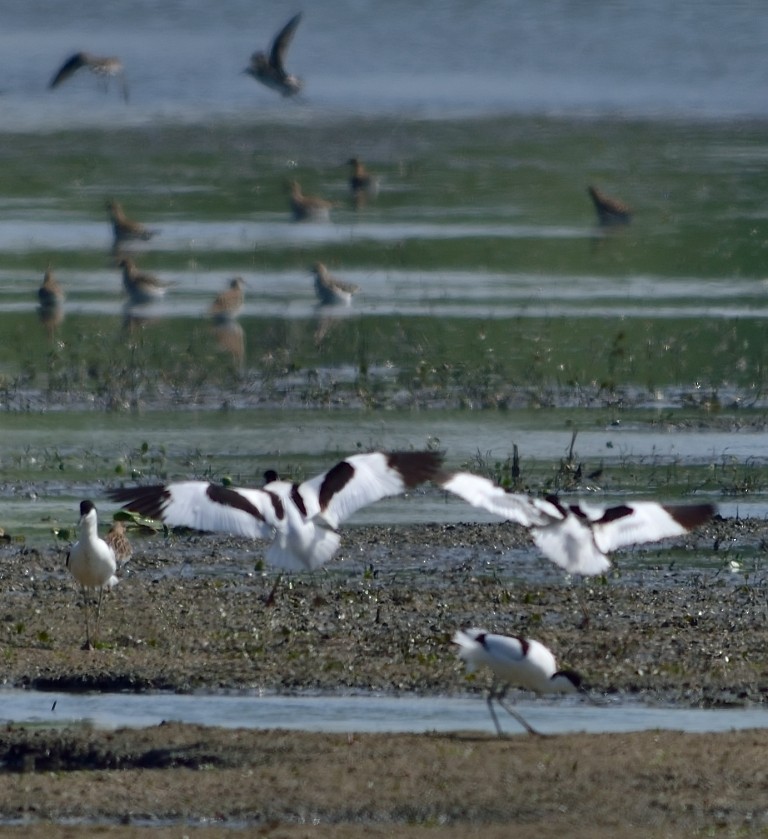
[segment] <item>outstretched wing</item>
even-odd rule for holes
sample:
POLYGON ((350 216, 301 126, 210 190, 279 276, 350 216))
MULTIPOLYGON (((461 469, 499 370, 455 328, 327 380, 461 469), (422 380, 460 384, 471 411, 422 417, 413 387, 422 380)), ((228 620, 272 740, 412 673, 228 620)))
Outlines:
POLYGON ((442 462, 442 454, 431 451, 410 452, 379 452, 349 456, 325 473, 302 483, 297 490, 304 503, 307 517, 313 518, 319 515, 328 526, 335 528, 360 508, 388 496, 396 495, 436 476, 442 462))
POLYGON ((487 510, 505 519, 527 527, 539 526, 562 519, 562 515, 554 505, 547 501, 522 494, 510 493, 487 478, 469 472, 457 472, 438 482, 443 488, 458 496, 473 506, 487 510))
POLYGON ((79 52, 73 55, 64 62, 49 84, 49 88, 54 88, 70 77, 80 68, 87 65, 88 61, 87 53, 79 52))
POLYGON ((651 501, 638 501, 605 509, 588 505, 574 505, 570 508, 578 515, 586 515, 590 521, 596 544, 601 551, 609 552, 627 545, 658 541, 667 538, 684 535, 695 527, 705 522, 715 514, 716 510, 713 504, 667 505, 651 501))
POLYGON ((186 527, 201 531, 222 532, 254 538, 272 538, 273 529, 285 516, 284 505, 277 495, 261 489, 235 489, 201 481, 188 481, 161 485, 114 489, 107 491, 110 498, 123 504, 124 508, 150 518, 158 519, 173 527, 186 527))
POLYGON ((291 42, 302 17, 302 13, 300 12, 292 17, 276 36, 272 44, 269 61, 273 68, 284 74, 284 62, 285 54, 291 42))

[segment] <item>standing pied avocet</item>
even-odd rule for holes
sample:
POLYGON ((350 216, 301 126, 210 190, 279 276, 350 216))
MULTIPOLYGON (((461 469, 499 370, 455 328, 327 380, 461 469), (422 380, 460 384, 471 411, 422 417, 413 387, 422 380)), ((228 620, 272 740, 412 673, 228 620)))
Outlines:
POLYGON ((487 697, 487 703, 499 737, 503 734, 493 706, 494 699, 531 734, 540 734, 517 712, 510 707, 505 700, 506 692, 511 685, 531 690, 537 693, 571 693, 583 690, 579 673, 569 670, 558 670, 553 653, 541 643, 535 640, 489 633, 483 629, 472 628, 465 631, 458 630, 453 637, 453 642, 459 646, 458 655, 465 663, 467 671, 472 672, 478 667, 487 666, 493 673, 493 681, 487 697))
POLYGON ((80 505, 79 537, 67 555, 66 565, 81 587, 83 593, 86 622, 86 640, 83 649, 93 649, 90 627, 90 611, 89 590, 97 590, 96 616, 94 641, 98 633, 101 604, 104 590, 112 588, 118 581, 116 576, 117 562, 114 549, 98 536, 98 522, 96 508, 90 500, 83 500, 80 505))
POLYGON ((563 503, 555 496, 540 498, 509 492, 488 479, 471 473, 459 472, 437 478, 442 487, 476 507, 485 509, 505 519, 522 525, 530 530, 534 542, 546 557, 569 573, 589 576, 603 573, 611 566, 607 554, 621 547, 683 535, 712 517, 717 511, 713 504, 668 505, 653 501, 632 501, 609 507, 583 502, 563 503))
POLYGON ((268 563, 285 570, 315 570, 331 559, 340 546, 339 525, 360 508, 388 496, 397 495, 435 477, 442 463, 442 454, 431 451, 379 452, 349 456, 326 472, 300 484, 274 479, 260 488, 231 488, 203 481, 189 481, 158 485, 115 489, 108 492, 111 498, 123 504, 124 508, 170 525, 270 540, 265 556, 268 563))

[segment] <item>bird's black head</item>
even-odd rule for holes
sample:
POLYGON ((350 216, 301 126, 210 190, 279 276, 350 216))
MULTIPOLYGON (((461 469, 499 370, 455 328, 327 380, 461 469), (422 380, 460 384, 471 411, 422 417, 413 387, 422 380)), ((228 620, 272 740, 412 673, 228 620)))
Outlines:
POLYGON ((92 501, 88 500, 83 500, 80 504, 80 517, 87 515, 91 511, 96 509, 92 501))
POLYGON ((278 474, 274 469, 269 469, 264 472, 263 477, 264 483, 267 484, 280 480, 278 474))
POLYGON ((571 684, 574 690, 579 691, 583 689, 581 675, 575 671, 571 670, 559 670, 550 678, 553 680, 558 679, 565 680, 571 684))

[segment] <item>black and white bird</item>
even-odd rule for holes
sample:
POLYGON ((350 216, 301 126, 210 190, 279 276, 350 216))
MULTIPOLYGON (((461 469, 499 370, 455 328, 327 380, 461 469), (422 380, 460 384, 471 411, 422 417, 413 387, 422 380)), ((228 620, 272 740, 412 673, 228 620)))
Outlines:
POLYGON ((104 57, 96 56, 86 52, 77 52, 68 58, 60 67, 49 84, 49 88, 56 88, 83 67, 87 68, 93 73, 108 82, 110 78, 119 77, 121 81, 121 88, 124 100, 128 101, 129 95, 127 83, 125 79, 123 64, 118 57, 104 57))
POLYGON ((284 63, 286 53, 301 19, 302 14, 298 13, 287 22, 274 38, 268 55, 261 51, 253 53, 249 67, 244 72, 263 84, 287 97, 297 94, 302 88, 303 84, 300 78, 286 71, 284 63))
POLYGON ((710 519, 717 512, 713 504, 668 505, 653 501, 632 501, 609 507, 586 502, 565 503, 555 496, 540 498, 509 492, 485 477, 465 472, 459 472, 439 477, 437 482, 445 489, 476 507, 485 509, 503 518, 528 528, 536 545, 546 557, 569 573, 589 576, 604 573, 610 566, 609 553, 624 546, 657 541, 667 538, 681 536, 710 519))
POLYGON ((339 526, 357 510, 385 497, 400 494, 436 476, 442 461, 442 455, 433 451, 379 452, 351 455, 326 472, 300 484, 274 479, 260 488, 231 488, 203 481, 189 481, 160 485, 113 489, 107 494, 130 511, 162 521, 169 525, 271 540, 264 557, 268 563, 281 569, 296 571, 314 570, 321 567, 333 557, 340 545, 339 526))
POLYGON ((479 667, 487 667, 493 672, 493 681, 487 697, 487 703, 498 734, 503 734, 493 706, 494 699, 531 734, 540 734, 521 715, 510 707, 504 697, 512 685, 539 693, 572 693, 583 690, 581 676, 573 670, 558 670, 554 654, 545 646, 536 640, 490 633, 481 628, 472 628, 454 633, 453 642, 458 645, 458 656, 466 665, 467 672, 472 672, 479 667))
POLYGON ((90 602, 89 595, 92 590, 97 592, 94 641, 97 637, 103 593, 117 584, 117 561, 114 549, 98 536, 98 521, 96 508, 91 500, 85 500, 80 503, 79 537, 68 553, 66 563, 67 567, 81 587, 83 593, 86 622, 86 640, 83 649, 93 649, 90 621, 90 602))

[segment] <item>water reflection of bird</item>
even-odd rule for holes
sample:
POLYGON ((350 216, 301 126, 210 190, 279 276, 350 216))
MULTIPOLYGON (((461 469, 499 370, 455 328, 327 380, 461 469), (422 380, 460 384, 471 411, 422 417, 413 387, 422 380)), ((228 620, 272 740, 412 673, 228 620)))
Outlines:
POLYGON ((130 305, 141 305, 153 302, 162 298, 175 283, 171 281, 164 281, 154 275, 139 271, 130 257, 123 257, 117 265, 122 268, 124 289, 129 298, 130 305))
POLYGON ((104 590, 113 587, 118 581, 116 576, 117 564, 114 549, 98 536, 98 522, 96 508, 90 500, 85 500, 80 503, 79 537, 67 555, 66 565, 81 587, 83 593, 86 622, 86 640, 83 649, 93 649, 90 621, 90 607, 89 592, 95 589, 98 593, 96 606, 95 639, 98 633, 101 606, 104 590))
POLYGON ((217 295, 209 310, 211 316, 216 323, 220 323, 234 320, 240 313, 244 305, 244 292, 246 285, 244 279, 239 276, 234 278, 230 281, 226 290, 217 295))
POLYGON ((712 517, 717 511, 713 504, 667 505, 652 501, 626 502, 611 508, 584 502, 564 504, 555 496, 540 498, 508 492, 485 477, 465 472, 457 472, 437 479, 441 486, 469 503, 529 529, 534 542, 546 557, 569 573, 589 576, 604 573, 611 566, 607 554, 623 546, 656 541, 683 535, 712 517))
POLYGON ((351 167, 351 171, 349 184, 353 205, 356 209, 360 209, 364 206, 368 199, 373 199, 378 195, 379 181, 377 177, 370 173, 359 159, 353 157, 347 162, 351 167))
POLYGON ((326 221, 330 219, 330 211, 335 205, 335 203, 316 196, 303 195, 300 184, 295 179, 288 182, 289 202, 294 221, 326 221))
POLYGON ((625 204, 617 199, 607 196, 594 186, 588 186, 588 193, 592 199, 600 226, 612 226, 629 224, 633 214, 631 209, 625 204))
POLYGON ((436 476, 443 456, 433 451, 377 452, 350 456, 322 474, 298 484, 275 479, 261 488, 233 488, 201 481, 190 481, 158 485, 115 489, 108 492, 111 498, 123 504, 124 508, 171 525, 270 540, 265 557, 270 564, 282 569, 302 571, 318 569, 334 556, 340 545, 339 525, 357 510, 382 498, 400 494, 436 476))
POLYGON ((80 69, 84 67, 107 82, 111 78, 120 76, 121 81, 121 88, 124 99, 128 101, 129 96, 127 83, 125 79, 123 64, 118 57, 99 57, 86 52, 77 52, 68 58, 61 66, 50 82, 49 88, 55 88, 65 81, 80 69))
POLYGON ((51 340, 55 337, 55 330, 64 320, 64 305, 65 295, 63 290, 54 275, 50 264, 45 272, 43 281, 38 290, 38 315, 51 340))
POLYGON ((127 241, 138 240, 147 241, 157 234, 157 231, 148 228, 144 225, 136 221, 129 219, 125 214, 121 204, 117 201, 113 199, 107 202, 106 206, 110 219, 113 230, 114 241, 115 247, 127 241))
POLYGON ((359 286, 338 279, 331 275, 323 263, 317 262, 313 267, 315 290, 321 305, 325 306, 342 305, 350 306, 353 294, 359 290, 359 286))
POLYGON ((494 699, 531 734, 540 734, 526 720, 505 701, 506 693, 511 685, 541 693, 572 693, 582 690, 581 676, 574 671, 557 669, 555 656, 545 645, 535 640, 489 633, 482 629, 474 628, 464 631, 456 631, 452 641, 459 646, 458 655, 465 663, 468 673, 479 667, 487 667, 493 672, 493 681, 487 697, 488 707, 499 737, 504 735, 493 707, 494 699))
POLYGON ((285 97, 297 94, 302 88, 303 84, 301 79, 294 75, 287 73, 284 66, 285 56, 303 14, 299 13, 290 19, 275 37, 273 41, 268 55, 261 51, 252 54, 250 66, 244 71, 266 86, 280 93, 285 97))

